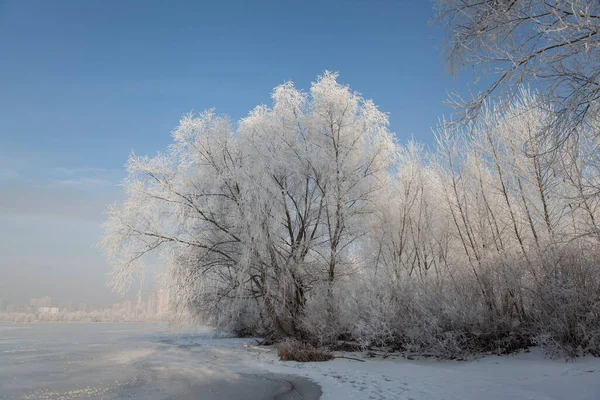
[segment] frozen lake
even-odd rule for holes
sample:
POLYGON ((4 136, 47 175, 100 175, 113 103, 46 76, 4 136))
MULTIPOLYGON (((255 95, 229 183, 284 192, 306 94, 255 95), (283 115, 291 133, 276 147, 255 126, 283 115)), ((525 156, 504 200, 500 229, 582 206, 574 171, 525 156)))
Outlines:
POLYGON ((302 377, 270 373, 239 354, 239 347, 254 342, 248 339, 215 338, 211 330, 180 334, 174 333, 165 325, 158 324, 118 323, 63 323, 59 324, 0 324, 0 399, 54 399, 58 400, 81 399, 223 399, 318 399, 321 393, 319 386, 302 377))

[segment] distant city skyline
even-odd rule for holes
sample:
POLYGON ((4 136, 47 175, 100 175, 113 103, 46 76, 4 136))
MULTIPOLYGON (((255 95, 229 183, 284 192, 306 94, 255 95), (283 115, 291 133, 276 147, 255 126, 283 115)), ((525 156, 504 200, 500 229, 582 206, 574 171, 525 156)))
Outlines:
POLYGON ((60 312, 87 312, 105 310, 130 312, 141 311, 150 314, 156 315, 168 313, 171 305, 170 300, 169 290, 164 288, 161 288, 148 291, 143 295, 139 294, 135 300, 126 300, 108 305, 90 304, 84 302, 70 301, 56 301, 50 296, 43 296, 29 299, 27 302, 12 302, 0 295, 0 312, 19 312, 28 313, 51 312, 59 313, 60 312))

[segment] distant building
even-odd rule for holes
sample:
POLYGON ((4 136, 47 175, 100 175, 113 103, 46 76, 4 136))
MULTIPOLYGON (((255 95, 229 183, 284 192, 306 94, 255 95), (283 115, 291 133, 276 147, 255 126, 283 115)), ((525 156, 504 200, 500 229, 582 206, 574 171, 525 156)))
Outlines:
POLYGON ((64 307, 60 307, 62 312, 74 312, 78 311, 78 304, 73 301, 67 301, 66 304, 63 304, 64 307))
POLYGON ((148 293, 148 296, 146 304, 146 312, 149 314, 156 314, 157 312, 157 298, 156 293, 152 291, 148 293))
POLYGON ((34 298, 30 300, 30 305, 35 309, 37 309, 41 307, 50 307, 52 302, 52 298, 49 296, 45 296, 38 298, 34 298))
POLYGON ((59 308, 57 307, 40 307, 39 310, 40 313, 44 313, 55 314, 59 313, 59 308))
POLYGON ((131 312, 132 312, 134 308, 134 304, 133 302, 128 300, 129 301, 125 301, 122 306, 122 310, 123 310, 130 313, 131 312))
POLYGON ((168 313, 169 311, 169 291, 170 290, 162 288, 164 289, 159 289, 157 293, 157 314, 161 314, 168 313))

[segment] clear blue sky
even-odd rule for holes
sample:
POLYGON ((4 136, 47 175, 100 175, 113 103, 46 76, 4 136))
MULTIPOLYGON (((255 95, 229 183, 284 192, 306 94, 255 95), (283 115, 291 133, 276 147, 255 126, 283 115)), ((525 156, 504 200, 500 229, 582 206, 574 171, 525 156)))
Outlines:
POLYGON ((111 299, 104 285, 108 267, 97 250, 91 247, 98 237, 104 203, 120 198, 116 184, 123 175, 122 167, 132 149, 138 154, 152 154, 165 149, 181 114, 213 107, 237 120, 259 103, 268 103, 271 88, 290 79, 304 90, 324 70, 340 71, 340 79, 390 113, 391 128, 401 141, 412 137, 431 144, 431 129, 441 115, 451 112, 443 103, 450 89, 464 90, 463 82, 454 82, 445 71, 439 51, 444 31, 428 25, 434 14, 428 1, 205 1, 0 1, 0 274, 9 278, 0 283, 0 295, 14 298, 49 294, 59 298, 78 297, 90 302, 111 299), (21 290, 19 284, 34 281, 33 289, 21 290))

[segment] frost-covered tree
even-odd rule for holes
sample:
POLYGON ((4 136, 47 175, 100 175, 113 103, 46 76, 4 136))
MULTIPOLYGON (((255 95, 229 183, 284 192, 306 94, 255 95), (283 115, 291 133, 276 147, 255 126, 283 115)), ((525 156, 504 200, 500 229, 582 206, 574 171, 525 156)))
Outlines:
POLYGON ((359 251, 360 243, 370 230, 369 219, 374 212, 374 199, 381 190, 395 149, 386 116, 371 102, 337 82, 337 75, 328 72, 313 83, 309 93, 300 92, 289 82, 273 90, 273 107, 258 106, 234 129, 228 120, 209 111, 197 117, 185 116, 173 134, 174 142, 166 153, 153 158, 132 156, 128 163, 129 176, 124 182, 128 198, 123 205, 111 208, 102 245, 113 264, 113 287, 126 290, 136 273, 143 271, 143 260, 150 252, 167 261, 174 301, 205 317, 212 317, 219 325, 243 331, 273 333, 279 336, 297 336, 303 332, 300 326, 307 300, 315 293, 325 292, 327 321, 334 323, 334 285, 365 266, 359 251))
POLYGON ((540 88, 549 102, 543 103, 552 110, 549 126, 542 133, 552 137, 555 145, 561 143, 567 137, 577 132, 578 127, 587 125, 600 117, 598 101, 600 93, 600 3, 596 0, 435 0, 437 18, 448 30, 445 50, 451 71, 456 72, 464 66, 472 65, 480 69, 490 83, 472 98, 464 100, 457 98, 456 104, 465 110, 468 118, 474 118, 484 106, 484 101, 494 94, 514 95, 515 84, 530 84, 540 88))
POLYGON ((535 342, 564 349, 570 354, 600 353, 599 309, 600 305, 600 254, 598 250, 600 211, 597 126, 580 126, 559 151, 553 151, 553 141, 540 139, 554 117, 546 99, 521 89, 510 103, 488 103, 468 125, 443 125, 436 133, 436 143, 431 151, 413 141, 401 146, 392 139, 386 116, 369 101, 337 82, 337 74, 324 73, 305 94, 287 82, 272 92, 273 106, 258 106, 236 125, 213 111, 183 117, 166 152, 151 158, 132 155, 127 165, 129 175, 124 181, 127 198, 123 204, 110 208, 102 245, 113 265, 112 285, 123 292, 144 269, 143 260, 159 258, 166 266, 166 279, 175 305, 201 320, 230 331, 281 338, 293 337, 323 345, 335 345, 339 339, 354 340, 365 346, 380 345, 447 356, 477 351, 509 351, 535 342))

